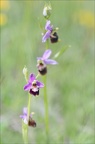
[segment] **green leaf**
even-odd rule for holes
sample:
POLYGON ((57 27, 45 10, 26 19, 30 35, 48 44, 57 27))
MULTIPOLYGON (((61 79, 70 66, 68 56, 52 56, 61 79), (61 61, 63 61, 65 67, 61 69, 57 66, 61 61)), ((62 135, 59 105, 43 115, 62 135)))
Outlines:
POLYGON ((58 58, 59 57, 68 49, 66 48, 70 48, 72 46, 69 45, 67 45, 63 47, 62 46, 61 50, 54 55, 54 59, 58 58))

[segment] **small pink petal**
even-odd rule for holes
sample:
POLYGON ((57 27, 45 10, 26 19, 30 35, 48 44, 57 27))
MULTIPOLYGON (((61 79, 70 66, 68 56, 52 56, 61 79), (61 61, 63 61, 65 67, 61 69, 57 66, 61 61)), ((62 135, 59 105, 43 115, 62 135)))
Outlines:
POLYGON ((28 82, 31 83, 36 79, 34 74, 30 74, 30 76, 28 82))
POLYGON ((31 83, 29 83, 24 86, 24 90, 27 91, 31 89, 31 83))
POLYGON ((50 56, 52 52, 49 48, 48 50, 45 51, 42 57, 44 61, 45 60, 48 59, 50 56))
POLYGON ((49 64, 54 65, 59 64, 54 60, 50 59, 46 59, 45 61, 44 59, 45 64, 49 64))
POLYGON ((37 86, 40 88, 44 87, 44 84, 38 81, 37 82, 37 86))

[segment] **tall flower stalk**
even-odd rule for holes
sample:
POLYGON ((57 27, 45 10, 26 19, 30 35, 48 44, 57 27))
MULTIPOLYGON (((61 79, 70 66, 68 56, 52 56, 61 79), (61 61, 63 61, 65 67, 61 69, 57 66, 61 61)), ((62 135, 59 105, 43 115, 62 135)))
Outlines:
MULTIPOLYGON (((43 14, 46 19, 46 23, 45 27, 46 33, 43 35, 42 40, 43 43, 46 42, 46 49, 48 52, 49 46, 49 37, 52 43, 55 41, 56 43, 58 40, 58 36, 56 37, 53 36, 54 32, 53 31, 53 26, 49 25, 51 24, 51 21, 49 19, 51 10, 51 6, 50 5, 46 5, 43 10, 43 14)), ((47 76, 46 74, 43 78, 43 81, 45 85, 44 90, 44 100, 45 114, 45 122, 46 132, 47 140, 47 144, 49 143, 49 117, 48 102, 47 87, 47 76)), ((49 64, 57 64, 57 62, 53 60, 51 60, 47 62, 49 62, 51 61, 51 63, 49 64)))
POLYGON ((47 79, 46 74, 43 78, 44 84, 45 84, 44 91, 44 100, 45 114, 45 122, 46 132, 47 140, 47 144, 48 144, 49 140, 49 119, 48 106, 48 102, 47 89, 47 79))
MULTIPOLYGON (((54 65, 59 64, 54 60, 49 58, 52 52, 50 48, 49 50, 49 42, 54 43, 58 42, 59 38, 57 32, 58 28, 54 28, 52 24, 51 26, 51 20, 50 22, 49 18, 51 14, 51 6, 50 4, 46 4, 43 10, 43 16, 44 16, 46 20, 46 24, 44 28, 45 29, 44 33, 42 37, 42 43, 46 43, 46 45, 45 49, 46 49, 41 57, 37 57, 37 69, 38 73, 36 77, 35 74, 31 73, 28 77, 28 71, 26 67, 24 67, 23 72, 25 79, 27 83, 24 87, 24 91, 27 91, 28 93, 28 106, 23 108, 23 114, 19 117, 22 118, 22 132, 23 136, 24 144, 28 144, 28 126, 36 127, 36 123, 33 119, 33 113, 31 113, 31 101, 32 97, 39 96, 40 92, 40 89, 43 88, 44 90, 44 101, 45 117, 44 115, 45 125, 46 136, 47 138, 46 143, 49 144, 49 111, 48 107, 49 107, 48 103, 47 86, 47 71, 48 73, 47 66, 50 65, 54 65), (43 83, 37 80, 37 79, 39 76, 43 76, 43 83)), ((53 57, 56 58, 63 53, 64 49, 63 51, 62 49, 53 57)))
MULTIPOLYGON (((44 100, 45 114, 45 122, 46 132, 47 140, 47 144, 49 143, 49 114, 48 110, 49 112, 48 107, 48 102, 47 89, 47 76, 46 74, 43 78, 43 81, 45 85, 44 90, 44 100)), ((49 49, 49 40, 47 40, 46 45, 46 49, 49 49)))

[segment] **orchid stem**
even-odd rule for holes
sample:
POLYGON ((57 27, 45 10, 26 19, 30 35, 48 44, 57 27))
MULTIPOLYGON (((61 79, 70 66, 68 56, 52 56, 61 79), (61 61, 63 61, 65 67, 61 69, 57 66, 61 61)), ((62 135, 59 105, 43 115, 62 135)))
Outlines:
MULTIPOLYGON (((24 144, 28 144, 28 125, 23 122, 22 123, 22 130, 23 136, 24 144)), ((29 94, 28 107, 28 117, 27 117, 29 120, 30 110, 31 97, 30 92, 29 94)))
POLYGON ((40 76, 39 72, 36 77, 36 79, 40 76))
POLYGON ((44 99, 45 113, 45 122, 46 130, 47 140, 47 144, 48 144, 49 138, 48 137, 49 129, 49 125, 48 112, 48 103, 47 94, 46 81, 46 74, 43 78, 45 86, 44 89, 44 99))
MULTIPOLYGON (((28 124, 25 124, 22 120, 22 132, 24 143, 24 144, 28 144, 28 124)), ((29 92, 28 94, 29 98, 28 99, 28 107, 27 105, 28 109, 28 113, 27 118, 29 121, 30 110, 31 96, 29 92)), ((26 82, 28 82, 28 73, 27 72, 24 74, 26 82)))
MULTIPOLYGON (((28 124, 25 124, 22 120, 22 132, 23 136, 24 144, 28 144, 28 124)), ((29 120, 30 110, 31 97, 30 92, 29 94, 28 107, 28 115, 27 117, 29 120)))
POLYGON ((31 99, 32 95, 31 97, 30 93, 28 93, 29 97, 28 102, 28 118, 29 120, 30 111, 30 107, 31 99))
POLYGON ((22 121, 22 132, 23 136, 24 144, 28 144, 28 125, 26 124, 22 121))
MULTIPOLYGON (((46 132, 47 140, 47 144, 49 143, 49 118, 48 114, 49 116, 48 111, 48 104, 47 91, 47 79, 46 74, 43 78, 44 84, 45 84, 44 91, 44 100, 45 114, 45 122, 46 132)), ((47 38, 46 45, 46 49, 50 48, 49 47, 49 40, 47 38)))

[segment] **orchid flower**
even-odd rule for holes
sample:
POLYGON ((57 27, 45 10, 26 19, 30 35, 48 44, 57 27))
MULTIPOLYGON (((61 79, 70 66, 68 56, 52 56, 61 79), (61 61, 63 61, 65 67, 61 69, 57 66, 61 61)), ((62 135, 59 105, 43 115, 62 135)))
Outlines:
POLYGON ((33 96, 39 95, 39 89, 45 86, 44 85, 44 84, 40 82, 37 80, 36 79, 35 75, 34 74, 30 74, 29 81, 28 79, 28 84, 25 85, 24 88, 25 91, 29 91, 30 94, 35 95, 33 96))
POLYGON ((53 26, 49 25, 51 24, 51 21, 49 20, 47 20, 45 27, 46 33, 43 35, 42 40, 43 43, 47 41, 46 40, 50 38, 52 44, 53 43, 58 42, 58 36, 56 32, 54 32, 58 29, 57 27, 54 31, 53 26))
POLYGON ((37 67, 39 72, 43 75, 47 73, 47 66, 45 66, 50 64, 51 65, 55 65, 58 63, 54 60, 50 59, 48 59, 50 56, 52 52, 49 48, 48 50, 46 50, 42 56, 43 57, 38 57, 37 60, 37 64, 38 62, 37 67))
POLYGON ((20 115, 20 119, 21 117, 24 123, 30 125, 28 126, 36 127, 36 123, 32 118, 32 114, 29 115, 29 119, 27 116, 28 116, 27 112, 28 113, 27 107, 24 107, 23 110, 23 115, 20 115))

